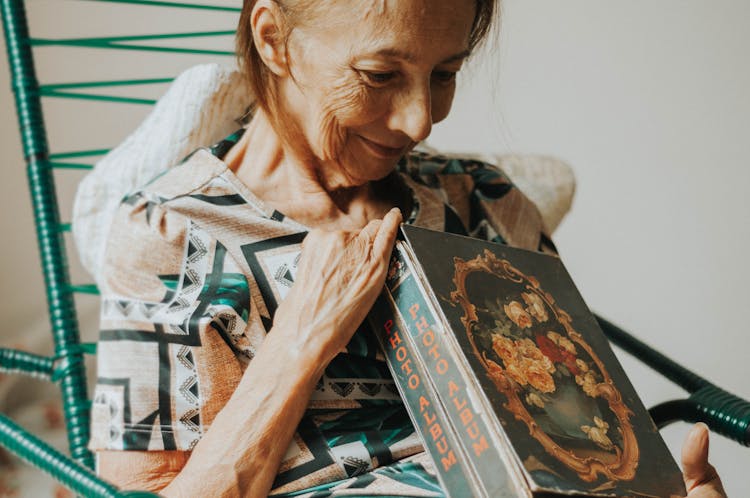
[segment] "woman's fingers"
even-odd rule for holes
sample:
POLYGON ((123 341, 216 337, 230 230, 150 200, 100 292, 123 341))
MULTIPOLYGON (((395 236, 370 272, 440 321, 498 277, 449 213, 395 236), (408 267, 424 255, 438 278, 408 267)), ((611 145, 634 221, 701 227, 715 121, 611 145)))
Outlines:
POLYGON ((681 454, 684 481, 690 498, 712 498, 725 496, 718 474, 712 465, 708 463, 709 443, 709 435, 707 426, 701 422, 693 426, 684 443, 681 454))
POLYGON ((381 289, 386 275, 389 258, 402 216, 397 208, 387 213, 382 220, 373 220, 359 231, 330 230, 311 230, 303 242, 301 258, 292 291, 280 305, 285 308, 275 316, 283 316, 292 329, 303 323, 326 322, 319 328, 328 334, 320 337, 324 356, 337 352, 344 346, 368 312, 381 289), (336 317, 332 325, 330 317, 336 317))
POLYGON ((392 208, 383 219, 378 231, 373 242, 373 253, 385 259, 389 257, 394 244, 398 228, 402 220, 401 211, 397 208, 392 208))
POLYGON ((383 221, 383 220, 371 220, 359 233, 359 237, 363 237, 368 244, 375 240, 375 239, 383 221))

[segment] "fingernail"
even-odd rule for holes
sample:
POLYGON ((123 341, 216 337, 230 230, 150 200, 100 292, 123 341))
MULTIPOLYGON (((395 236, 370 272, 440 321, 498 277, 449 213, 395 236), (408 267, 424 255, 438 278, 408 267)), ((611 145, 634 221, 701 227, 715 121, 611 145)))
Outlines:
POLYGON ((688 439, 693 440, 697 439, 702 438, 704 434, 708 432, 708 426, 702 422, 697 422, 691 429, 688 435, 688 439))

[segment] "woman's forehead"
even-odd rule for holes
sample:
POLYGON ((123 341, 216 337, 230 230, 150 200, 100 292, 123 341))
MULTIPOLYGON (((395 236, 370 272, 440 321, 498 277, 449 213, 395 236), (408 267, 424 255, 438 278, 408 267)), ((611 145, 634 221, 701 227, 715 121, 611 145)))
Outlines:
POLYGON ((338 11, 344 15, 342 20, 367 24, 375 27, 404 24, 432 26, 436 29, 445 29, 461 27, 462 19, 467 19, 470 26, 475 16, 476 0, 328 0, 336 5, 330 12, 338 11))
POLYGON ((463 57, 467 49, 476 7, 476 0, 328 0, 331 6, 324 18, 315 23, 314 32, 341 49, 347 48, 352 53, 366 52, 386 57, 408 59, 417 57, 426 49, 446 52, 443 57, 463 57))
POLYGON ((353 16, 360 17, 365 16, 380 16, 392 13, 399 13, 414 12, 424 14, 431 12, 437 12, 449 8, 468 10, 476 8, 477 0, 318 0, 313 2, 318 12, 333 12, 337 10, 348 12, 350 20, 353 16))

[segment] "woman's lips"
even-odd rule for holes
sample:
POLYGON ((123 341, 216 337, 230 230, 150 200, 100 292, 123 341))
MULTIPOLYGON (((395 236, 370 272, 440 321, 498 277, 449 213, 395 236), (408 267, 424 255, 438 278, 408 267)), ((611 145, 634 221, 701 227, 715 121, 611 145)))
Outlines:
POLYGON ((358 136, 367 148, 376 156, 385 159, 390 159, 399 158, 406 152, 408 145, 397 147, 391 147, 372 141, 360 135, 358 136))

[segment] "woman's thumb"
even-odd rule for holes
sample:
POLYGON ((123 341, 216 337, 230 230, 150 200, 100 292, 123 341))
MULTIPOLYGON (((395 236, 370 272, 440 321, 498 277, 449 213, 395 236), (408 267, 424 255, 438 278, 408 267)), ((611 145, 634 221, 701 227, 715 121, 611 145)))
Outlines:
POLYGON ((710 482, 715 480, 718 486, 719 479, 715 469, 708 461, 709 447, 709 434, 708 427, 703 423, 696 423, 686 437, 681 454, 684 481, 688 492, 696 487, 710 482))
POLYGON ((686 438, 682 448, 681 457, 685 482, 688 490, 701 482, 705 479, 704 475, 708 467, 708 452, 709 448, 708 429, 706 425, 702 423, 697 423, 691 429, 686 438))

